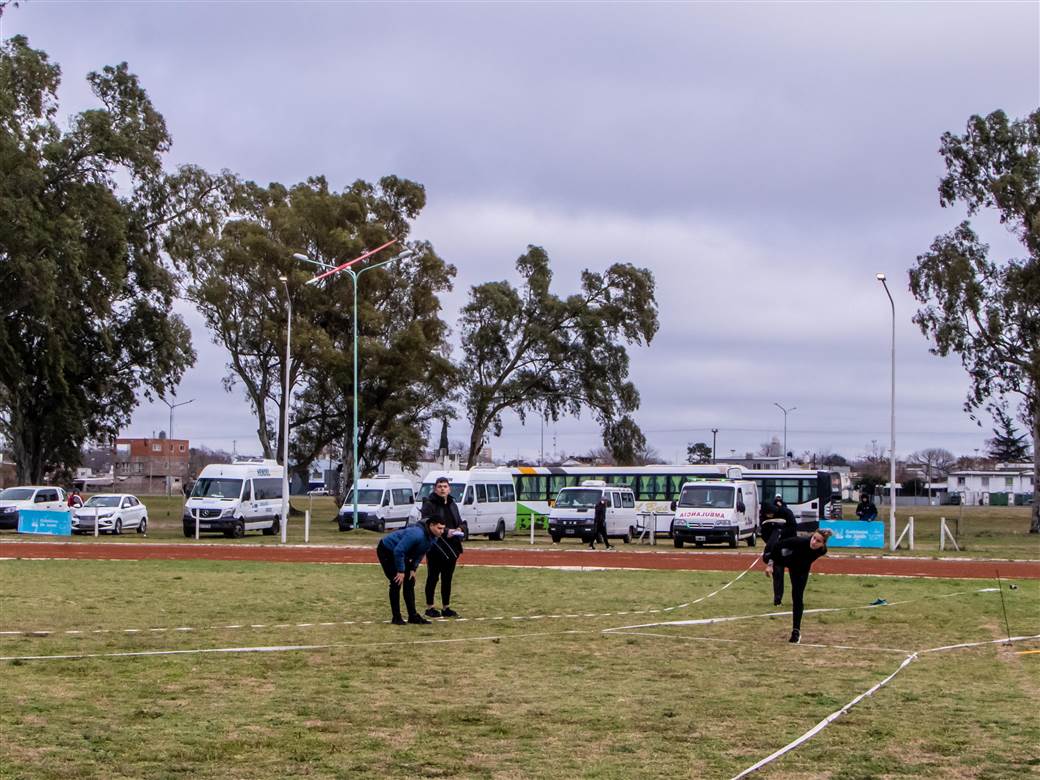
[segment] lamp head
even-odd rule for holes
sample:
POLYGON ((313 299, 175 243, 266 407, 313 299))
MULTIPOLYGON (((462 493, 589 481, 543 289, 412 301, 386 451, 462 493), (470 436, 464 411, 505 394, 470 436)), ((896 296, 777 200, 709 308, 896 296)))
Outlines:
POLYGON ((301 253, 294 253, 293 258, 298 260, 310 262, 310 258, 308 256, 301 253))
POLYGON ((877 273, 876 275, 876 279, 881 282, 885 282, 886 280, 886 275, 883 273, 877 273))
POLYGON ((286 275, 280 275, 278 280, 284 283, 288 281, 288 279, 286 275))

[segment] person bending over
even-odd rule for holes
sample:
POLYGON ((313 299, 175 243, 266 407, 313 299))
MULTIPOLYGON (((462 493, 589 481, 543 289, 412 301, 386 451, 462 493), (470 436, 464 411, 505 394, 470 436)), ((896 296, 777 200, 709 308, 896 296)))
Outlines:
POLYGON ((430 521, 399 529, 383 537, 377 546, 377 557, 389 582, 389 598, 392 614, 392 624, 403 625, 407 622, 402 618, 400 608, 400 595, 403 588, 405 605, 408 613, 407 623, 426 624, 430 622, 417 613, 415 602, 415 574, 423 558, 436 540, 444 534, 445 526, 441 520, 433 517, 430 521))
POLYGON ((813 532, 808 538, 798 536, 779 539, 764 551, 762 558, 766 565, 766 576, 774 577, 774 571, 779 567, 781 572, 786 567, 791 580, 793 609, 792 613, 793 619, 792 631, 789 642, 797 644, 800 640, 800 629, 804 606, 803 597, 813 563, 827 553, 826 542, 833 532, 826 529, 813 532))
POLYGON ((436 540, 427 554, 427 577, 425 585, 426 616, 451 618, 458 617, 458 613, 450 607, 453 575, 459 558, 463 552, 462 542, 464 535, 461 518, 457 503, 451 494, 449 480, 442 476, 435 481, 433 493, 424 499, 420 512, 422 519, 428 522, 432 519, 442 521, 446 529, 444 535, 436 540), (441 587, 442 610, 438 610, 434 605, 438 579, 441 587))

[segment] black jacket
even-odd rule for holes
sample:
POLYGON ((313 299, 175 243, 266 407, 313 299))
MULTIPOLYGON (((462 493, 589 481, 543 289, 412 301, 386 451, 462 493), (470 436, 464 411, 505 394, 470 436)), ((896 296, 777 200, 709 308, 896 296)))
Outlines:
POLYGON ((808 571, 816 560, 826 554, 827 550, 826 546, 813 550, 810 545, 810 537, 794 537, 778 539, 775 543, 768 546, 763 553, 762 560, 766 563, 772 562, 776 565, 781 565, 796 571, 808 571))
POLYGON ((762 536, 768 541, 774 532, 779 531, 780 538, 789 538, 797 535, 797 522, 793 512, 786 504, 779 504, 771 503, 763 506, 763 513, 765 517, 762 521, 762 536))
POLYGON ((427 521, 431 518, 436 518, 442 520, 446 527, 444 535, 431 550, 431 554, 440 554, 446 557, 451 557, 443 548, 447 547, 456 558, 463 553, 462 537, 449 535, 451 530, 462 528, 461 516, 456 502, 449 492, 444 501, 434 493, 424 498, 420 511, 421 520, 427 521))
POLYGON ((601 526, 605 528, 607 511, 607 505, 606 500, 602 499, 596 502, 594 510, 594 521, 597 526, 601 526))
POLYGON ((878 514, 878 510, 876 505, 869 499, 858 503, 855 512, 858 519, 876 519, 878 514))

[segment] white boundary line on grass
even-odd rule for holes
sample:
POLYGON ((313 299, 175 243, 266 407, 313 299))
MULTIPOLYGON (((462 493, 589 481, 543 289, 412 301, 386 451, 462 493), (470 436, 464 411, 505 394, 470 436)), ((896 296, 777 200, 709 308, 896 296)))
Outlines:
POLYGON ((923 654, 958 649, 1040 639, 1040 634, 1029 636, 1023 636, 946 646, 919 651, 910 653, 893 673, 853 699, 841 708, 833 712, 795 740, 734 776, 731 780, 739 780, 751 774, 806 742, 848 711, 862 700, 871 696, 887 684, 903 670, 923 654))

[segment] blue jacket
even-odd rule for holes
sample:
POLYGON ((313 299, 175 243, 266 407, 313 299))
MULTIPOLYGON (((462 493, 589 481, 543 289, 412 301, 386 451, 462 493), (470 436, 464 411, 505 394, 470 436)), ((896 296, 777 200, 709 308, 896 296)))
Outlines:
POLYGON ((421 523, 393 531, 382 539, 379 544, 393 552, 397 571, 402 572, 417 570, 423 558, 432 546, 435 538, 428 530, 425 524, 421 523))

